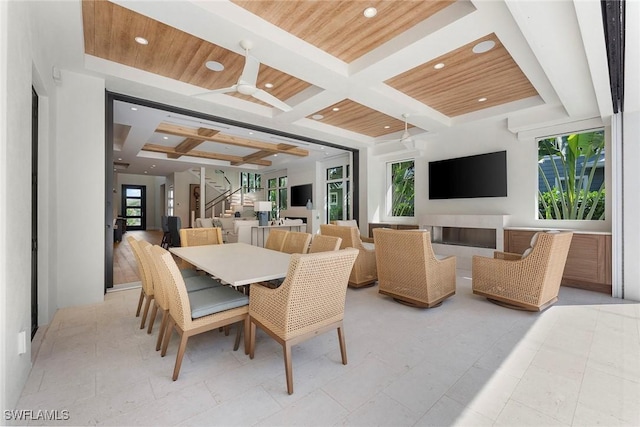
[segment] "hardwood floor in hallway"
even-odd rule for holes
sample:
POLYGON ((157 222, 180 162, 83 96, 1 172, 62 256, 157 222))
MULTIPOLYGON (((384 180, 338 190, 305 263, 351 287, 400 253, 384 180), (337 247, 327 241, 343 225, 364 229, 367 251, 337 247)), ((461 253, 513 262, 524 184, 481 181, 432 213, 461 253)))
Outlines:
POLYGON ((145 240, 152 244, 157 245, 161 244, 163 232, 159 230, 148 230, 144 231, 127 231, 123 237, 122 242, 114 242, 113 263, 113 284, 118 285, 140 281, 136 260, 128 241, 127 237, 132 236, 138 239, 145 240))

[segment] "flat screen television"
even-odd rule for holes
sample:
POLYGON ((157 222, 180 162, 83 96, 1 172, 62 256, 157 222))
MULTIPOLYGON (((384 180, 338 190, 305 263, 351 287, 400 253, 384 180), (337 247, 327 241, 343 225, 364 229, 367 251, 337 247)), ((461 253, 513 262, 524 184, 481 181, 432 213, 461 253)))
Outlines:
POLYGON ((291 186, 290 190, 291 194, 291 199, 290 206, 306 206, 308 200, 312 200, 312 184, 306 184, 302 185, 291 186))
POLYGON ((429 199, 450 199, 492 197, 507 197, 507 164, 506 151, 496 152, 429 162, 429 199))

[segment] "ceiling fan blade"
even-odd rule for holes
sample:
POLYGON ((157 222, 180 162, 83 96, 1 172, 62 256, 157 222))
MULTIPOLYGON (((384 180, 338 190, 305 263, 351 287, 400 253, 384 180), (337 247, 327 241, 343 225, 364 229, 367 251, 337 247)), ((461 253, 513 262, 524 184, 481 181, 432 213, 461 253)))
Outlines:
POLYGON ((212 90, 197 94, 193 95, 194 97, 203 96, 211 94, 222 93, 226 93, 235 92, 237 89, 237 85, 233 85, 233 86, 225 88, 212 90))
POLYGON ((239 81, 245 84, 256 86, 257 82, 258 74, 260 66, 260 62, 255 58, 251 56, 247 53, 245 59, 245 64, 241 75, 239 81))
POLYGON ((261 89, 258 89, 251 95, 255 98, 262 101, 267 103, 283 111, 287 112, 292 110, 292 107, 265 91, 261 89))

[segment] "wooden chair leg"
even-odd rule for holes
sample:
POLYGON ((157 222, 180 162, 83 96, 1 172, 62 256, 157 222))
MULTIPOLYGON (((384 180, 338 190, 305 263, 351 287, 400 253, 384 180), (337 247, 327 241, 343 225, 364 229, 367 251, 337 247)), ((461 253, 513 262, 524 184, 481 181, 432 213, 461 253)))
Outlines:
POLYGON ((340 348, 343 366, 347 364, 347 359, 346 346, 344 337, 344 333, 342 329, 342 327, 338 327, 337 329, 340 348))
POLYGON ((293 394, 293 382, 292 371, 291 350, 291 346, 287 341, 283 345, 284 360, 286 377, 287 387, 288 394, 293 394))
POLYGON ((140 329, 144 329, 149 309, 151 302, 151 297, 147 295, 144 310, 141 321, 140 329))
POLYGON ((176 361, 172 377, 173 381, 177 380, 181 366, 182 360, 185 352, 188 339, 188 335, 183 331, 176 358, 176 361))
POLYGON ((250 321, 248 316, 246 316, 243 322, 244 330, 244 344, 245 354, 247 355, 249 354, 250 344, 250 321))
POLYGON ((159 351, 161 347, 165 333, 166 333, 168 316, 168 311, 163 311, 160 329, 158 335, 156 346, 156 351, 159 351))
POLYGON ((243 325, 244 322, 238 322, 237 327, 237 332, 235 341, 234 346, 234 351, 237 351, 239 347, 242 333, 243 325))
POLYGON ((149 323, 147 331, 148 334, 151 334, 157 313, 158 309, 158 305, 156 303, 154 298, 153 302, 153 306, 149 320, 149 323))
POLYGON ((173 318, 169 317, 168 322, 163 340, 161 355, 163 358, 166 354, 167 350, 175 322, 173 318))
POLYGON ((142 289, 141 288, 139 300, 136 313, 136 317, 139 317, 144 298, 144 290, 142 289))
POLYGON ((256 333, 256 324, 249 320, 250 326, 250 337, 249 348, 249 352, 250 360, 254 358, 255 343, 256 333))

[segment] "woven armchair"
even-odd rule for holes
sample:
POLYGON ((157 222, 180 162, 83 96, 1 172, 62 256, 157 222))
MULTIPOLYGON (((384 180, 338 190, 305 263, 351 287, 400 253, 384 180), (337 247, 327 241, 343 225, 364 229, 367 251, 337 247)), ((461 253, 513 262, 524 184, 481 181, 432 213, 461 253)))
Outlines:
MULTIPOLYGON (((171 254, 166 252, 159 252, 159 267, 158 272, 161 281, 165 285, 166 294, 169 304, 169 316, 167 328, 163 339, 161 356, 165 357, 174 328, 181 338, 178 349, 172 379, 177 380, 189 337, 225 326, 239 322, 243 322, 245 333, 245 352, 248 353, 248 338, 249 333, 248 310, 248 297, 229 287, 221 286, 200 290, 188 295, 185 283, 171 254)), ((238 333, 234 350, 238 347, 240 334, 238 333)), ((152 251, 165 251, 161 248, 154 247, 152 251)))
POLYGON ((287 235, 288 235, 289 231, 285 230, 271 229, 268 235, 267 240, 264 245, 265 248, 278 251, 282 251, 283 246, 287 235))
POLYGON ((281 251, 287 253, 291 254, 296 253, 304 254, 308 252, 308 251, 312 236, 311 233, 290 231, 286 236, 281 251))
POLYGON ((425 308, 429 308, 440 305, 445 299, 455 294, 456 288, 456 259, 452 256, 442 259, 436 258, 431 245, 430 233, 426 231, 396 230, 377 228, 373 230, 376 248, 376 258, 378 274, 379 293, 393 297, 397 301, 408 305, 425 308))
POLYGON ((271 289, 255 284, 251 284, 249 300, 250 332, 249 356, 253 359, 255 348, 256 326, 262 329, 283 346, 287 388, 289 394, 293 394, 293 384, 291 354, 292 346, 326 331, 337 329, 342 361, 346 366, 347 357, 343 331, 343 322, 346 292, 350 272, 358 254, 355 248, 337 251, 312 254, 292 254, 287 275, 282 285, 276 289, 271 289))
POLYGON ((360 238, 359 233, 356 227, 344 226, 340 226, 329 224, 320 224, 321 235, 338 237, 342 239, 340 249, 352 247, 359 250, 359 255, 353 267, 349 280, 349 286, 357 288, 374 284, 377 279, 376 262, 375 250, 365 247, 360 238))
POLYGON ((472 293, 486 297, 491 301, 508 307, 532 311, 542 311, 557 301, 559 289, 572 237, 573 232, 561 232, 557 233, 538 233, 530 250, 525 257, 496 251, 493 258, 474 256, 472 260, 472 293))
POLYGON ((335 251, 339 250, 342 240, 341 238, 333 236, 328 236, 320 234, 313 235, 313 237, 308 253, 314 253, 330 251, 335 251))
POLYGON ((336 220, 332 222, 332 224, 340 226, 347 226, 356 227, 358 230, 358 235, 359 235, 362 242, 369 243, 374 243, 374 239, 366 236, 363 236, 360 232, 360 230, 356 220, 336 220))

